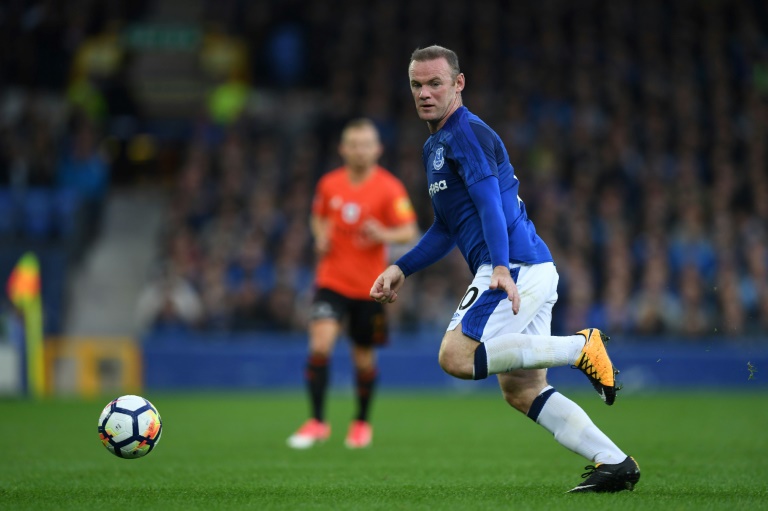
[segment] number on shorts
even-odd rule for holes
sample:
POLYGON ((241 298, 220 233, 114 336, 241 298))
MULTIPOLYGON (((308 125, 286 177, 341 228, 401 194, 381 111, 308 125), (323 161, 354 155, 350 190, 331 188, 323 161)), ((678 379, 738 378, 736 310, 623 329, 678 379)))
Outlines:
POLYGON ((476 287, 472 286, 467 291, 462 299, 460 303, 459 310, 464 310, 470 307, 474 302, 477 298, 480 290, 476 287))

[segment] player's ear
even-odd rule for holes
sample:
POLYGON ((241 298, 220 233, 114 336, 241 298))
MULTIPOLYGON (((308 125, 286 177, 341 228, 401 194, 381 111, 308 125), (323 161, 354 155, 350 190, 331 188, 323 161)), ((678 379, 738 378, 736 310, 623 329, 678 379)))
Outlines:
POLYGON ((376 145, 376 149, 375 153, 376 157, 377 160, 381 158, 384 152, 384 148, 383 144, 379 141, 377 141, 376 145))
POLYGON ((464 89, 465 83, 465 77, 463 73, 459 73, 456 78, 456 81, 457 91, 460 92, 464 89))
POLYGON ((344 143, 346 142, 345 138, 346 130, 344 130, 340 135, 337 146, 337 151, 340 156, 344 157, 347 152, 348 149, 346 144, 344 143))

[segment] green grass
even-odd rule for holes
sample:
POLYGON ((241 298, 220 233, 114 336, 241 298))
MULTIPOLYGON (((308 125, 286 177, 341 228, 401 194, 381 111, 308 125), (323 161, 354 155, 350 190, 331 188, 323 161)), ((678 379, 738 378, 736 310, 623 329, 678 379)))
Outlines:
POLYGON ((352 409, 351 396, 335 395, 328 404, 334 431, 330 442, 308 451, 293 451, 285 447, 285 439, 304 418, 306 407, 302 394, 253 394, 147 395, 159 409, 164 421, 163 437, 156 450, 143 460, 121 460, 108 453, 97 440, 96 418, 109 398, 93 402, 58 400, 39 403, 0 399, 0 509, 120 509, 397 510, 570 509, 673 510, 768 509, 768 395, 723 393, 620 395, 615 407, 605 407, 594 394, 573 395, 604 431, 639 462, 643 476, 635 492, 601 495, 567 495, 563 493, 579 481, 586 461, 559 446, 546 432, 506 406, 498 395, 402 394, 381 393, 374 407, 375 433, 374 448, 353 452, 343 448, 343 438, 352 409))

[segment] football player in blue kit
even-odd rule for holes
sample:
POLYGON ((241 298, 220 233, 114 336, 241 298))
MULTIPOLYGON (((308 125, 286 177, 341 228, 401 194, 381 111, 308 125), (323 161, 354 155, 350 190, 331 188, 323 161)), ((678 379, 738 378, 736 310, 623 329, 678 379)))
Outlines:
POLYGON ((583 481, 570 492, 614 492, 633 489, 640 476, 638 464, 611 441, 576 403, 563 396, 547 383, 546 368, 571 365, 583 371, 607 405, 613 404, 616 394, 615 371, 605 347, 608 337, 591 327, 569 336, 551 336, 552 309, 557 299, 558 275, 549 250, 537 233, 518 194, 519 183, 501 139, 489 126, 463 106, 461 93, 466 83, 455 52, 436 45, 414 51, 409 64, 410 87, 419 118, 426 121, 431 134, 422 150, 435 220, 417 244, 380 275, 371 287, 371 297, 382 303, 393 303, 408 276, 434 263, 457 246, 475 276, 448 325, 439 352, 439 364, 448 373, 460 379, 482 379, 496 373, 505 401, 553 434, 558 443, 590 460, 583 481))

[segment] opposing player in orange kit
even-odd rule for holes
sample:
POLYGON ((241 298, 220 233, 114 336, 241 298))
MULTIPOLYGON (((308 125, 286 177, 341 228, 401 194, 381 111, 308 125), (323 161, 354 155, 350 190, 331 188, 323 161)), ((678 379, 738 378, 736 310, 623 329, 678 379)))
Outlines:
POLYGON ((387 244, 413 241, 418 234, 414 210, 404 186, 397 178, 377 164, 383 150, 375 124, 367 119, 357 119, 348 123, 342 131, 339 149, 344 165, 325 174, 317 185, 313 202, 311 227, 319 260, 316 271, 315 292, 309 323, 309 354, 305 374, 311 405, 311 417, 286 441, 290 447, 300 449, 308 448, 329 438, 331 429, 324 416, 329 370, 329 359, 336 341, 345 326, 352 345, 352 357, 356 373, 357 414, 350 426, 345 442, 348 448, 362 448, 370 445, 373 431, 369 421, 369 412, 377 374, 374 348, 387 343, 387 327, 383 305, 369 298, 370 284, 387 266, 387 244))

